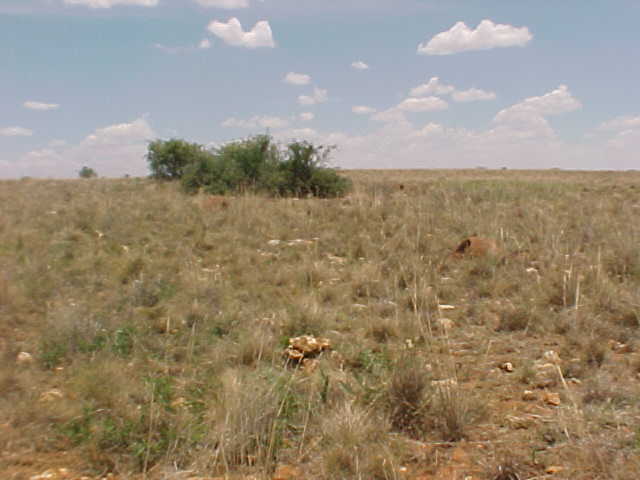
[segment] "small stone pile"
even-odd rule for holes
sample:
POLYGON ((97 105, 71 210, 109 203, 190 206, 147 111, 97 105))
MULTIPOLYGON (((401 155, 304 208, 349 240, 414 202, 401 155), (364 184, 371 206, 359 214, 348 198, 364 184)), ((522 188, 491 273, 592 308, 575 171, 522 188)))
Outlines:
POLYGON ((331 348, 330 341, 325 338, 318 338, 308 335, 304 335, 299 337, 294 337, 289 339, 289 346, 285 349, 284 354, 289 363, 301 364, 305 360, 314 358, 318 356, 323 352, 331 348))

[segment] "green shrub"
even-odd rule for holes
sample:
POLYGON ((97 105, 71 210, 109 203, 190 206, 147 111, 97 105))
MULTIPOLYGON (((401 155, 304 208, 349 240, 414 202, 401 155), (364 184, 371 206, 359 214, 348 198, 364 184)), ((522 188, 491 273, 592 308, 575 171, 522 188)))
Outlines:
POLYGON ((89 167, 85 166, 84 166, 78 171, 79 178, 95 178, 98 176, 97 172, 93 169, 89 167))
POLYGON ((151 172, 151 177, 158 179, 173 180, 182 178, 185 168, 190 165, 196 163, 200 163, 213 157, 203 146, 195 143, 190 143, 183 140, 176 139, 172 139, 167 141, 160 140, 156 140, 150 143, 148 147, 148 152, 146 156, 151 172))
POLYGON ((292 142, 283 149, 278 148, 270 135, 259 135, 229 143, 213 151, 207 151, 201 145, 188 143, 181 140, 155 141, 150 143, 147 157, 153 178, 162 179, 180 179, 184 190, 188 193, 204 192, 215 195, 248 191, 261 192, 282 196, 303 196, 334 197, 344 195, 351 187, 350 180, 340 176, 335 170, 325 166, 333 147, 315 145, 308 142, 292 142))
POLYGON ((205 158, 193 163, 186 167, 181 181, 184 190, 188 193, 195 193, 202 189, 206 193, 219 195, 232 192, 238 190, 243 180, 243 176, 241 171, 231 158, 212 156, 209 158, 205 158))
POLYGON ((277 168, 278 162, 278 152, 277 147, 273 142, 271 137, 267 135, 258 135, 244 140, 232 142, 225 145, 218 150, 217 155, 222 159, 234 165, 240 175, 237 187, 243 190, 250 189, 260 189, 262 178, 266 176, 277 168))

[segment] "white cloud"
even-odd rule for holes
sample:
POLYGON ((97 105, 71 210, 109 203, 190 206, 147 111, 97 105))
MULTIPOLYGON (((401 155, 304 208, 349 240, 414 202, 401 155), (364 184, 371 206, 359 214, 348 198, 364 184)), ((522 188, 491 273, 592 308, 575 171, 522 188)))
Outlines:
POLYGON ((558 88, 541 96, 527 98, 521 102, 498 112, 495 118, 495 122, 506 122, 524 117, 533 117, 537 116, 542 117, 562 114, 581 108, 581 102, 572 95, 566 85, 560 85, 558 88))
POLYGON ((196 0, 199 5, 206 7, 213 7, 225 9, 231 9, 248 8, 249 4, 248 0, 196 0))
POLYGON ((367 115, 372 114, 376 112, 376 109, 368 106, 355 106, 353 107, 352 108, 352 112, 358 115, 367 115))
POLYGON ((68 5, 77 5, 86 6, 92 8, 109 8, 120 5, 127 6, 134 6, 153 7, 158 6, 159 0, 64 0, 64 3, 68 5))
POLYGON ((89 135, 82 141, 81 145, 88 146, 119 146, 126 145, 149 139, 155 135, 145 118, 142 117, 129 123, 116 124, 102 128, 96 129, 93 133, 89 135))
POLYGON ((360 61, 355 61, 351 64, 352 68, 359 70, 365 70, 369 69, 369 65, 364 62, 359 60, 360 61))
POLYGON ((234 117, 229 118, 221 124, 225 127, 251 129, 262 128, 268 128, 279 129, 288 126, 289 122, 285 119, 273 116, 260 116, 256 115, 248 119, 238 119, 234 117))
POLYGON ((472 88, 467 90, 461 91, 453 91, 452 96, 453 100, 457 102, 464 102, 483 101, 492 100, 496 98, 496 94, 494 92, 486 91, 476 88, 472 88))
POLYGON ((279 140, 285 141, 304 140, 312 141, 320 137, 316 130, 306 127, 308 128, 301 128, 284 130, 278 133, 275 137, 279 140))
POLYGON ((404 125, 409 124, 405 114, 397 108, 390 108, 390 109, 383 111, 375 113, 371 118, 376 121, 388 124, 395 124, 404 125))
POLYGON ((299 115, 301 121, 312 121, 315 117, 314 113, 310 112, 304 112, 299 115))
POLYGON ((310 84, 311 80, 310 76, 306 74, 297 73, 293 72, 288 72, 283 80, 286 83, 293 85, 306 85, 310 84))
POLYGON ((77 178, 79 168, 85 165, 95 169, 100 176, 122 176, 126 174, 137 176, 149 174, 145 157, 148 142, 157 136, 144 116, 129 123, 116 124, 96 129, 78 144, 70 145, 60 141, 52 141, 47 148, 30 151, 16 161, 6 162, 0 166, 0 177, 11 178, 25 176, 42 177, 77 178))
POLYGON ((302 95, 298 97, 298 101, 300 105, 308 106, 317 104, 324 103, 328 100, 328 93, 326 89, 322 89, 315 87, 312 95, 310 96, 306 95, 302 95))
POLYGON ((431 122, 415 132, 415 136, 420 137, 424 137, 441 135, 445 133, 445 129, 442 125, 431 122))
POLYGON ((560 85, 558 88, 541 96, 531 97, 498 112, 493 121, 496 126, 491 132, 507 137, 511 136, 515 138, 554 138, 556 134, 545 117, 558 115, 579 109, 583 105, 569 91, 567 85, 560 85))
POLYGON ((434 95, 446 95, 451 93, 456 89, 453 86, 440 83, 439 77, 433 77, 426 83, 414 88, 410 92, 410 96, 414 97, 418 97, 434 95))
POLYGON ((33 131, 29 129, 16 126, 10 127, 0 128, 0 136, 33 136, 33 131))
POLYGON ((26 101, 23 105, 25 108, 34 110, 43 111, 51 110, 59 108, 59 104, 46 103, 34 101, 26 101))
POLYGON ((215 20, 209 23, 208 29, 211 33, 220 38, 226 43, 232 46, 251 48, 267 47, 274 48, 275 44, 270 26, 268 21, 258 21, 251 30, 246 32, 242 30, 242 26, 238 19, 234 17, 226 23, 215 20))
POLYGON ((159 43, 155 43, 153 47, 167 54, 173 55, 180 54, 187 54, 195 52, 198 50, 205 50, 211 48, 211 42, 208 38, 204 38, 197 44, 181 46, 169 46, 159 43))
POLYGON ((283 130, 277 136, 283 139, 303 137, 319 144, 336 144, 337 148, 332 157, 332 163, 343 168, 472 168, 479 166, 494 168, 554 168, 637 168, 637 153, 640 149, 640 129, 635 116, 621 117, 604 123, 602 128, 615 134, 613 138, 595 139, 591 145, 564 142, 553 130, 545 117, 572 111, 581 106, 564 85, 543 95, 527 98, 505 109, 507 113, 492 121, 488 118, 487 126, 475 129, 453 128, 437 123, 412 123, 398 106, 373 114, 371 118, 382 123, 370 132, 360 135, 351 135, 333 131, 310 131, 306 132, 283 130))
POLYGON ((419 98, 408 98, 402 101, 396 108, 402 111, 411 112, 423 112, 444 110, 448 108, 448 103, 438 97, 430 96, 431 97, 419 98))
POLYGON ((607 146, 617 151, 623 151, 630 152, 629 159, 638 157, 636 152, 640 150, 640 116, 633 116, 627 115, 625 116, 620 116, 602 123, 597 129, 598 132, 605 132, 614 134, 610 138, 605 138, 607 146))
POLYGON ((608 121, 602 123, 598 128, 599 130, 604 131, 622 131, 630 129, 640 129, 640 116, 620 116, 608 121))
POLYGON ((471 30, 464 22, 458 22, 449 30, 437 34, 426 44, 420 43, 418 47, 418 53, 428 55, 447 55, 465 51, 484 50, 501 47, 524 46, 532 40, 533 36, 526 27, 516 27, 504 24, 496 24, 485 18, 475 30, 471 30))

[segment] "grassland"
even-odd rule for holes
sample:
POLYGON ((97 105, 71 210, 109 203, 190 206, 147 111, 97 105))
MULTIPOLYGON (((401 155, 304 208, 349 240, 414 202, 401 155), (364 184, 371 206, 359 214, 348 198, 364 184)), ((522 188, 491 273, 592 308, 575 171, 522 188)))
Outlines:
POLYGON ((70 476, 166 479, 208 477, 344 479, 505 479, 512 478, 640 479, 640 174, 631 172, 475 171, 347 171, 355 190, 343 199, 273 199, 251 196, 225 198, 183 195, 177 185, 140 179, 26 180, 0 182, 0 472, 3 479, 24 479, 51 468, 68 468, 70 476), (329 339, 331 349, 303 366, 286 363, 283 352, 290 338, 303 334, 329 339), (498 257, 455 260, 446 255, 471 233, 496 240, 502 252, 498 257))

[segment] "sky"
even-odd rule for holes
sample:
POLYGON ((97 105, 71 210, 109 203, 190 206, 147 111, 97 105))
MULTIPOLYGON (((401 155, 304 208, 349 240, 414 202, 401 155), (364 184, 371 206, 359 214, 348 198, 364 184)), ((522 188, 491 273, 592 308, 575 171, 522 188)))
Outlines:
POLYGON ((297 139, 336 147, 330 163, 338 168, 473 168, 626 170, 640 167, 640 2, 636 0, 537 2, 492 0, 79 0, 0 0, 0 178, 42 177, 75 178, 83 165, 93 168, 102 177, 147 176, 146 147, 154 139, 180 138, 212 147, 266 132, 282 143, 297 139))

